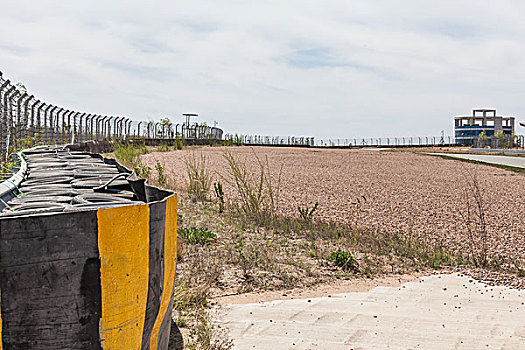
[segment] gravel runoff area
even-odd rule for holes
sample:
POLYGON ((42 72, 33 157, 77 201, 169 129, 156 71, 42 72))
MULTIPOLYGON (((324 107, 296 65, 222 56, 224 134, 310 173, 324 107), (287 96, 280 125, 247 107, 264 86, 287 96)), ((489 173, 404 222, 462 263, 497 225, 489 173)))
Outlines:
POLYGON ((180 183, 187 181, 184 160, 191 152, 206 155, 215 180, 221 180, 225 186, 225 198, 232 198, 233 192, 223 179, 227 172, 227 165, 222 154, 227 150, 246 160, 249 168, 256 170, 258 166, 257 157, 263 162, 267 158, 275 181, 282 164, 280 211, 285 215, 298 216, 298 206, 312 206, 316 202, 320 203, 315 218, 354 224, 358 219, 359 225, 380 230, 394 230, 433 239, 454 248, 467 249, 471 243, 467 233, 465 217, 466 209, 467 181, 476 177, 484 194, 483 201, 487 217, 488 245, 491 255, 499 254, 512 259, 523 259, 525 255, 525 176, 501 169, 488 166, 411 153, 348 150, 254 147, 202 147, 169 152, 155 152, 143 156, 143 161, 153 167, 157 160, 164 164, 167 172, 171 172, 180 183), (359 211, 357 203, 358 199, 362 203, 359 211))
POLYGON ((410 349, 522 349, 525 342, 525 292, 502 287, 487 286, 463 275, 453 274, 426 277, 417 282, 410 282, 398 287, 377 287, 368 292, 337 294, 328 297, 290 300, 281 300, 252 304, 229 305, 219 310, 219 324, 228 330, 234 341, 235 349, 268 349, 270 343, 272 349, 410 349))

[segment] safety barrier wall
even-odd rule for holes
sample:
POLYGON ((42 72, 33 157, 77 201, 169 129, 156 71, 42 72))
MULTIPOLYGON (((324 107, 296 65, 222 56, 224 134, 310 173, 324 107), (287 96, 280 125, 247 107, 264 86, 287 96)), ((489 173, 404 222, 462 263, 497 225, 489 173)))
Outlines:
POLYGON ((176 266, 177 226, 177 199, 174 193, 145 184, 142 196, 148 199, 144 204, 101 209, 0 218, 0 349, 167 349, 170 331, 176 266))

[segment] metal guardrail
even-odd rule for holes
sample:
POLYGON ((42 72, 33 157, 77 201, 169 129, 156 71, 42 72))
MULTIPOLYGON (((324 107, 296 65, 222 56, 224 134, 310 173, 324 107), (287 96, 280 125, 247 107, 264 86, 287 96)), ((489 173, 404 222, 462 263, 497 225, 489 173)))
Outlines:
POLYGON ((35 144, 69 144, 91 140, 126 140, 131 138, 180 139, 201 139, 222 140, 223 132, 220 128, 212 127, 196 123, 188 123, 174 124, 167 118, 156 121, 135 121, 123 116, 111 116, 75 111, 41 101, 3 76, 0 71, 0 151, 1 159, 5 160, 8 154, 14 149, 33 146, 35 144))
POLYGON ((27 164, 25 160, 19 151, 15 156, 18 158, 20 165, 17 172, 12 174, 12 176, 0 182, 0 209, 3 209, 8 201, 16 196, 18 191, 19 186, 24 179, 24 177, 27 171, 27 164))

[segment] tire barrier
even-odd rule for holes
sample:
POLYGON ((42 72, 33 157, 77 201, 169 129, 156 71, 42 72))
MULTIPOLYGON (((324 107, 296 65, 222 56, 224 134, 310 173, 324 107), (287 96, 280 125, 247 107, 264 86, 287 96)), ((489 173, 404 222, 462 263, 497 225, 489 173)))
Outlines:
POLYGON ((29 349, 167 349, 170 331, 176 268, 177 224, 177 199, 174 193, 148 185, 115 161, 93 154, 84 154, 53 148, 36 148, 23 152, 27 166, 22 173, 28 173, 28 180, 16 182, 14 187, 4 191, 15 193, 7 200, 0 216, 0 350, 29 349), (85 169, 101 169, 100 177, 74 177, 89 172, 85 169))

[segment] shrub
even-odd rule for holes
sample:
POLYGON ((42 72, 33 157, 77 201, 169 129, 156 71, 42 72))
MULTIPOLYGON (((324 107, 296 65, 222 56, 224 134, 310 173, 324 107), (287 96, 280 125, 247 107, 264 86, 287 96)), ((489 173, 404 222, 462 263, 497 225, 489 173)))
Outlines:
POLYGON ((116 159, 124 165, 130 168, 140 177, 149 178, 151 168, 143 164, 141 160, 140 156, 148 153, 147 147, 143 144, 137 146, 132 144, 128 142, 129 143, 116 143, 115 145, 114 152, 116 159))
POLYGON ((221 182, 217 182, 215 183, 214 184, 214 188, 217 199, 218 197, 219 203, 219 213, 223 213, 224 209, 224 205, 225 203, 224 198, 224 194, 222 184, 221 182))
POLYGON ((180 136, 176 136, 173 147, 174 147, 174 150, 182 150, 183 148, 183 141, 178 137, 180 136))
POLYGON ((164 186, 166 183, 166 176, 164 173, 164 169, 165 169, 163 165, 160 161, 157 160, 155 167, 155 168, 157 172, 157 181, 159 185, 164 186))
POLYGON ((312 221, 313 217, 313 215, 318 208, 319 203, 317 201, 312 208, 304 207, 298 206, 298 210, 301 218, 302 219, 309 222, 312 221))
POLYGON ((337 266, 342 268, 345 271, 352 271, 357 272, 358 270, 359 265, 357 261, 349 252, 343 251, 336 251, 338 252, 333 252, 330 256, 330 260, 337 266))
POLYGON ((158 150, 160 152, 165 152, 169 151, 169 148, 167 144, 163 142, 162 142, 159 147, 158 150))
POLYGON ((242 214, 255 219, 256 223, 260 224, 264 222, 273 221, 277 213, 279 201, 280 185, 282 170, 282 165, 275 183, 272 179, 270 167, 267 156, 264 162, 254 155, 258 163, 258 170, 250 171, 245 161, 242 161, 229 151, 224 151, 223 156, 228 164, 229 176, 227 180, 237 193, 239 197, 239 201, 238 208, 242 214))
POLYGON ((205 245, 216 239, 216 234, 203 227, 198 228, 194 227, 188 228, 178 228, 178 234, 189 243, 194 244, 205 245))
POLYGON ((199 200, 206 200, 212 183, 212 178, 209 170, 207 164, 207 159, 205 155, 201 153, 200 158, 196 157, 195 153, 190 154, 192 155, 186 157, 184 160, 189 181, 188 192, 192 195, 199 200))
POLYGON ((143 144, 136 146, 128 142, 126 143, 116 143, 114 149, 115 156, 119 161, 125 165, 133 167, 136 166, 137 162, 140 161, 140 156, 148 153, 147 147, 143 144))

